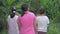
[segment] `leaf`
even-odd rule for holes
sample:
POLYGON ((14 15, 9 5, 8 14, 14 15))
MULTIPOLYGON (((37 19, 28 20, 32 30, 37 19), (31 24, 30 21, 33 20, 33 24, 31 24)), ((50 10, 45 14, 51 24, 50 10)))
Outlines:
POLYGON ((12 3, 16 1, 17 0, 7 0, 6 3, 7 1, 7 5, 11 5, 12 3))

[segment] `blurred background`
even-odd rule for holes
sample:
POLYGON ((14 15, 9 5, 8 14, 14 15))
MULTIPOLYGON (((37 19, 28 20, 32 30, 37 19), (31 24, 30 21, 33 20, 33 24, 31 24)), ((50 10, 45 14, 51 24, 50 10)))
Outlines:
POLYGON ((30 9, 31 10, 37 15, 38 15, 38 11, 37 13, 38 8, 45 8, 46 9, 46 13, 45 14, 49 17, 50 21, 50 24, 49 25, 47 34, 60 34, 60 0, 0 0, 0 34, 7 34, 7 27, 8 29, 7 24, 7 18, 10 13, 11 13, 11 9, 12 7, 16 7, 17 10, 16 14, 17 16, 20 12, 21 14, 21 9, 20 11, 21 6, 23 3, 27 3, 29 5, 30 9))

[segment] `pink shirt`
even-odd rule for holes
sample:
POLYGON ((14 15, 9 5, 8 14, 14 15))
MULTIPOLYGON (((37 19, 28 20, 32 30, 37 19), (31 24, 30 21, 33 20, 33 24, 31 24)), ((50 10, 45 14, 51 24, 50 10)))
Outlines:
POLYGON ((33 22, 34 24, 36 17, 32 12, 26 11, 26 14, 25 12, 24 16, 21 17, 20 15, 18 18, 18 23, 22 23, 21 24, 20 34, 35 34, 33 22))

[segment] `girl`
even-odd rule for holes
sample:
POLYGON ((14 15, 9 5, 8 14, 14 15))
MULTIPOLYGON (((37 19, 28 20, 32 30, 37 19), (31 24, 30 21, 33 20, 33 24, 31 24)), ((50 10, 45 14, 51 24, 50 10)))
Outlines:
POLYGON ((38 28, 38 34, 46 34, 48 25, 49 24, 49 20, 47 16, 44 15, 45 11, 42 7, 40 10, 39 8, 39 14, 41 15, 37 16, 37 20, 38 28))
POLYGON ((16 14, 15 16, 16 9, 14 7, 12 10, 12 14, 8 16, 8 34, 19 34, 18 26, 17 21, 18 16, 16 14))
POLYGON ((18 22, 20 29, 20 34, 35 34, 35 29, 34 31, 36 17, 32 12, 30 12, 27 4, 23 4, 21 8, 22 12, 23 11, 21 15, 21 16, 18 17, 18 22))

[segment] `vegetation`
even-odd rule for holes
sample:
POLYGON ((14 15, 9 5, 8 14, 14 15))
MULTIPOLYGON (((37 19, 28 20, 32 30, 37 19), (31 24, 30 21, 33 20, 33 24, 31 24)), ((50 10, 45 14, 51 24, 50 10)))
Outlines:
POLYGON ((60 0, 0 0, 0 31, 1 33, 0 34, 5 34, 6 33, 7 34, 7 18, 10 13, 11 13, 11 9, 12 7, 16 7, 17 9, 17 14, 20 13, 21 13, 20 6, 21 8, 21 4, 25 3, 29 4, 30 10, 31 10, 37 15, 38 14, 37 10, 39 9, 37 8, 45 8, 46 9, 46 13, 45 14, 49 17, 50 21, 50 24, 49 25, 47 34, 60 34, 60 26, 59 28, 60 24, 60 0))

